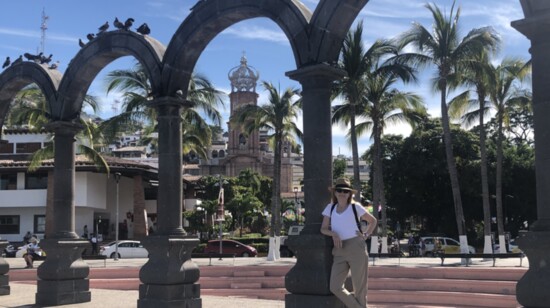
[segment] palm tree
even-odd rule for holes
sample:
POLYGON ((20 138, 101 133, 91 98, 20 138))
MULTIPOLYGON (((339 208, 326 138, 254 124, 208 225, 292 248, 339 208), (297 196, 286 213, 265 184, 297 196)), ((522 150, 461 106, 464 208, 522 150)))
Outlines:
MULTIPOLYGON (((142 65, 138 64, 133 69, 125 70, 116 70, 109 73, 106 78, 107 88, 107 93, 117 90, 123 93, 123 112, 102 123, 102 128, 108 139, 112 139, 130 123, 144 123, 146 132, 156 132, 156 111, 148 106, 152 90, 146 73, 142 65)), ((194 73, 189 84, 186 100, 192 102, 194 108, 186 108, 182 111, 183 153, 194 152, 201 157, 206 158, 206 148, 212 138, 210 128, 199 113, 201 112, 217 125, 221 125, 222 116, 216 107, 223 104, 222 97, 223 93, 215 88, 205 76, 194 73)), ((154 140, 146 137, 143 142, 154 142, 154 140)))
MULTIPOLYGON (((36 85, 32 85, 19 92, 16 96, 14 105, 8 117, 7 125, 18 126, 23 125, 34 131, 40 131, 44 126, 50 122, 46 100, 41 91, 36 85)), ((96 124, 85 116, 77 118, 84 129, 75 137, 80 141, 77 146, 77 152, 81 153, 95 164, 99 171, 102 169, 109 173, 109 166, 105 160, 94 146, 102 141, 102 135, 96 124)), ((46 146, 33 153, 28 169, 31 172, 36 170, 40 167, 43 160, 49 159, 53 158, 54 154, 53 142, 49 142, 46 146)), ((95 97, 87 95, 84 100, 84 105, 90 108, 95 114, 99 110, 99 106, 95 97)), ((50 139, 54 138, 51 135, 50 139)))
POLYGON ((452 190, 458 233, 460 237, 465 239, 464 246, 460 248, 465 251, 467 244, 465 222, 455 159, 453 152, 447 101, 447 91, 456 88, 460 83, 460 76, 476 64, 476 55, 486 51, 495 51, 500 40, 492 28, 486 27, 472 30, 464 37, 460 39, 459 27, 460 7, 454 12, 454 1, 448 18, 436 5, 427 4, 426 8, 431 12, 434 22, 432 32, 428 31, 425 27, 418 23, 414 23, 411 29, 402 34, 399 38, 402 47, 411 44, 420 52, 409 54, 410 60, 414 61, 420 65, 433 64, 436 68, 436 75, 434 79, 434 89, 440 92, 441 112, 446 155, 452 190))
MULTIPOLYGON (((363 98, 366 88, 365 84, 366 74, 372 69, 373 65, 377 64, 381 57, 395 53, 396 49, 390 42, 381 40, 377 41, 366 51, 362 37, 363 27, 362 22, 359 22, 355 30, 348 33, 344 40, 339 63, 339 67, 346 72, 346 77, 334 83, 332 98, 343 97, 343 104, 332 107, 335 112, 332 118, 333 124, 339 123, 346 127, 349 125, 349 138, 352 149, 353 171, 354 169, 353 182, 354 189, 360 192, 361 188, 359 169, 359 158, 356 128, 355 124, 357 116, 360 111, 363 98)), ((361 201, 361 192, 355 195, 356 201, 361 201)))
POLYGON ((381 205, 382 215, 381 223, 382 233, 382 242, 387 236, 387 220, 383 178, 382 157, 382 146, 381 139, 384 128, 390 125, 405 122, 414 127, 427 113, 421 98, 417 95, 407 92, 402 92, 392 87, 399 79, 394 75, 383 74, 379 70, 375 70, 366 81, 366 86, 367 90, 364 99, 365 106, 360 115, 370 120, 358 124, 356 127, 357 134, 360 135, 370 130, 373 141, 373 201, 375 205, 381 205))
MULTIPOLYGON (((351 125, 348 135, 351 144, 354 167, 354 188, 360 192, 361 186, 359 176, 357 138, 370 129, 374 140, 373 147, 375 151, 373 170, 373 194, 374 204, 382 205, 382 236, 386 237, 386 225, 384 189, 381 158, 380 141, 386 117, 388 122, 405 119, 413 119, 405 115, 414 115, 413 109, 425 113, 419 98, 413 94, 401 92, 391 88, 398 80, 406 83, 415 80, 414 71, 398 53, 398 49, 392 42, 384 40, 377 40, 368 50, 364 50, 362 38, 362 23, 359 23, 354 31, 350 31, 344 41, 341 53, 340 67, 346 71, 347 75, 343 80, 336 82, 333 91, 333 97, 344 97, 344 102, 340 105, 333 106, 332 124, 340 123, 346 126, 351 125), (359 116, 371 119, 371 121, 356 125, 356 120, 359 116), (402 113, 394 112, 400 108, 402 113)), ((355 196, 360 202, 360 193, 355 196)))
POLYGON ((496 178, 496 196, 497 226, 498 230, 500 247, 505 247, 504 242, 503 208, 502 203, 502 175, 503 153, 502 146, 504 135, 503 133, 504 125, 509 122, 509 110, 515 106, 521 105, 530 107, 531 101, 531 95, 515 87, 518 81, 522 81, 530 74, 531 68, 530 61, 527 63, 521 60, 508 58, 503 60, 501 64, 493 69, 495 80, 490 90, 490 94, 492 107, 496 110, 497 126, 497 155, 496 178))
MULTIPOLYGON (((470 70, 466 71, 463 77, 463 83, 468 86, 474 88, 477 94, 477 99, 467 100, 469 99, 457 99, 450 104, 449 111, 451 115, 462 115, 464 122, 468 125, 472 124, 475 120, 479 120, 480 157, 481 161, 480 165, 481 173, 482 199, 484 223, 484 253, 492 253, 491 224, 491 219, 489 197, 488 172, 487 166, 486 133, 484 118, 488 110, 486 106, 490 88, 494 83, 494 74, 492 74, 492 67, 487 53, 484 52, 475 56, 477 65, 472 65, 470 70), (470 112, 465 112, 466 108, 475 109, 470 112)), ((462 95, 465 98, 469 95, 462 95)))
POLYGON ((299 94, 298 89, 288 88, 281 94, 271 83, 263 81, 263 86, 269 93, 269 103, 262 106, 254 105, 246 105, 236 110, 230 121, 235 124, 240 126, 245 132, 250 133, 262 129, 272 133, 267 137, 274 143, 274 165, 271 220, 270 243, 268 258, 270 260, 278 259, 279 239, 281 227, 281 218, 279 214, 281 210, 281 175, 282 143, 287 140, 292 140, 296 138, 301 140, 302 134, 295 122, 301 101, 299 100, 293 102, 293 98, 299 94))

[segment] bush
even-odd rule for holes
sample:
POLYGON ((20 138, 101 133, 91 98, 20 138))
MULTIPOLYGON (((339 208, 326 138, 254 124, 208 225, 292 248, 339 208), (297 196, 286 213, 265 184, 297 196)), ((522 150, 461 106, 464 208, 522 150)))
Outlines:
POLYGON ((250 246, 254 247, 257 251, 259 253, 267 253, 268 251, 268 247, 269 247, 268 243, 254 243, 250 245, 250 246))
POLYGON ((193 249, 192 253, 203 253, 205 248, 207 244, 205 243, 201 243, 193 249))

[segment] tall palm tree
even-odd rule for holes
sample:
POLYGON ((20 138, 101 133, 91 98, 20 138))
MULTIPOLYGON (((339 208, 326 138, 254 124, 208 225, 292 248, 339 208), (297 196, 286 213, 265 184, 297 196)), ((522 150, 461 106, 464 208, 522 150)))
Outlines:
POLYGON ((487 161, 486 140, 485 117, 488 110, 486 106, 491 85, 493 85, 495 80, 489 57, 486 52, 476 55, 475 61, 478 65, 472 65, 468 71, 463 75, 463 84, 474 89, 477 95, 477 99, 456 99, 449 107, 449 112, 451 116, 456 115, 462 116, 464 122, 469 126, 478 119, 479 127, 480 153, 480 162, 482 197, 484 224, 484 253, 492 253, 491 224, 491 216, 490 211, 487 161))
MULTIPOLYGON (((157 130, 156 123, 157 116, 154 109, 147 106, 152 91, 148 77, 143 67, 138 63, 134 68, 127 70, 116 70, 109 73, 106 78, 107 88, 107 93, 117 90, 123 93, 123 109, 121 113, 104 122, 102 128, 108 139, 112 139, 130 123, 144 123, 145 131, 152 132, 157 130)), ((217 125, 221 125, 222 116, 216 107, 223 104, 222 97, 223 93, 215 88, 205 76, 194 73, 189 84, 186 100, 192 102, 194 108, 187 108, 182 111, 183 152, 188 153, 192 151, 204 158, 206 157, 206 147, 210 142, 211 134, 210 129, 200 113, 204 114, 217 125)), ((145 138, 144 142, 155 142, 149 138, 145 138)))
POLYGON ((230 121, 235 124, 240 126, 245 132, 250 133, 262 129, 267 130, 271 134, 267 137, 274 143, 274 166, 272 200, 272 211, 270 237, 271 237, 268 258, 270 260, 278 259, 279 241, 281 226, 281 218, 279 214, 281 211, 281 175, 282 143, 286 140, 291 140, 297 138, 301 140, 303 134, 296 125, 296 120, 301 102, 300 100, 292 101, 299 93, 298 89, 288 88, 281 93, 272 84, 264 81, 262 84, 269 94, 268 104, 262 105, 246 105, 236 110, 230 121))
MULTIPOLYGON (((381 225, 383 241, 387 236, 387 220, 383 178, 382 157, 382 147, 381 140, 384 128, 390 125, 405 122, 414 127, 427 113, 426 109, 420 97, 412 93, 407 92, 403 92, 391 87, 399 80, 394 74, 386 74, 376 70, 370 74, 365 82, 367 90, 363 99, 364 101, 363 109, 359 115, 369 119, 356 125, 357 135, 361 135, 370 130, 373 141, 373 184, 374 188, 373 199, 375 205, 380 205, 382 214, 381 225)), ((382 249, 387 248, 384 244, 382 249)))
POLYGON ((516 59, 508 58, 503 60, 499 66, 493 68, 493 73, 495 77, 495 81, 490 89, 491 105, 496 110, 497 126, 497 155, 496 178, 496 197, 497 225, 501 250, 505 248, 504 241, 504 232, 502 197, 502 174, 503 154, 502 145, 504 137, 503 131, 506 124, 509 123, 509 109, 519 105, 530 107, 531 101, 531 95, 517 88, 517 83, 522 81, 531 73, 531 63, 516 59))
POLYGON ((452 189, 458 235, 464 239, 462 250, 466 249, 467 244, 465 222, 455 159, 453 152, 447 101, 447 91, 456 88, 460 83, 462 74, 476 64, 475 56, 485 51, 493 51, 497 49, 499 42, 499 38, 492 28, 486 27, 472 30, 464 37, 460 39, 459 27, 460 7, 455 11, 454 1, 448 18, 436 5, 427 4, 426 8, 431 12, 434 22, 432 32, 427 29, 419 23, 414 23, 411 28, 400 36, 399 40, 402 46, 411 44, 420 52, 408 54, 411 59, 420 65, 433 64, 436 68, 436 74, 434 80, 434 89, 440 92, 441 112, 446 155, 452 189))
MULTIPOLYGON (((333 114, 332 120, 333 124, 339 123, 346 127, 349 125, 349 138, 352 149, 353 171, 354 169, 353 182, 354 189, 360 192, 361 188, 359 169, 359 158, 356 128, 356 120, 357 116, 360 111, 363 98, 366 89, 365 84, 365 76, 372 68, 374 63, 378 63, 379 59, 384 56, 395 53, 395 47, 388 41, 378 40, 369 49, 365 50, 362 37, 363 25, 360 21, 354 31, 349 31, 344 40, 341 51, 339 67, 346 72, 346 77, 334 83, 333 92, 333 100, 339 97, 343 98, 343 103, 333 107, 334 111, 339 111, 333 114)), ((361 192, 355 195, 356 201, 361 201, 361 192)))

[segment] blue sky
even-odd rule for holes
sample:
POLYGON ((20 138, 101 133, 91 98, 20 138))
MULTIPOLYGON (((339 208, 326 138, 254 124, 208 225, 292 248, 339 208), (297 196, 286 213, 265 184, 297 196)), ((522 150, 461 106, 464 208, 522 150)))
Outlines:
MULTIPOLYGON (((5 1, 0 12, 0 57, 2 62, 7 55, 13 59, 26 52, 37 53, 40 47, 41 37, 40 29, 42 10, 49 16, 44 51, 46 55, 53 54, 53 61, 60 61, 60 71, 64 73, 69 62, 79 50, 78 38, 85 40, 86 33, 95 33, 100 25, 107 21, 111 24, 115 17, 124 20, 129 17, 135 18, 135 28, 146 21, 150 27, 152 36, 167 46, 172 36, 189 13, 189 9, 195 4, 196 0, 103 0, 85 1, 63 0, 26 0, 22 1, 5 1)), ((206 75, 221 90, 229 94, 230 86, 226 75, 230 69, 238 65, 242 52, 246 53, 249 65, 254 66, 260 73, 260 79, 280 85, 281 89, 301 86, 285 76, 285 72, 296 69, 288 41, 283 33, 271 20, 260 18, 241 22, 225 30, 208 45, 194 70, 206 75)), ((475 27, 492 26, 501 36, 503 45, 495 60, 498 64, 506 55, 528 59, 529 41, 509 26, 511 21, 523 18, 519 0, 461 0, 456 3, 461 6, 462 36, 475 27)), ((365 41, 368 45, 378 38, 391 38, 408 29, 414 20, 429 28, 432 16, 424 6, 428 1, 406 0, 371 0, 362 11, 356 21, 363 20, 365 41)), ((104 89, 103 75, 112 69, 130 68, 133 62, 130 58, 123 58, 113 62, 102 71, 89 90, 89 94, 100 97, 102 104, 101 117, 106 118, 116 112, 116 94, 106 97, 104 89)), ((431 92, 429 84, 433 70, 429 69, 422 73, 420 83, 405 88, 422 95, 432 116, 439 116, 438 95, 431 92)), ((350 155, 351 151, 344 138, 345 130, 339 127, 333 127, 333 154, 350 155)), ((405 126, 388 127, 385 132, 407 134, 411 131, 405 126)), ((371 145, 368 136, 362 136, 359 141, 359 151, 363 152, 371 145)), ((430 1, 442 8, 450 9, 453 0, 430 1)), ((313 11, 319 0, 301 0, 313 11)), ((260 103, 265 102, 266 94, 259 87, 260 103)), ((228 101, 223 112, 227 120, 229 106, 228 101)))

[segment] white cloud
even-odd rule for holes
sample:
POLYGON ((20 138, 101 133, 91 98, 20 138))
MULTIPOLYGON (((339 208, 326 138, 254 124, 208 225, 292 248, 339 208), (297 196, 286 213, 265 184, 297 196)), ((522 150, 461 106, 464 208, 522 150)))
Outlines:
POLYGON ((261 40, 273 42, 284 45, 290 45, 288 39, 284 33, 280 30, 275 30, 257 26, 253 25, 248 25, 246 26, 234 26, 229 28, 225 30, 220 34, 225 35, 230 35, 238 38, 252 40, 261 40))

